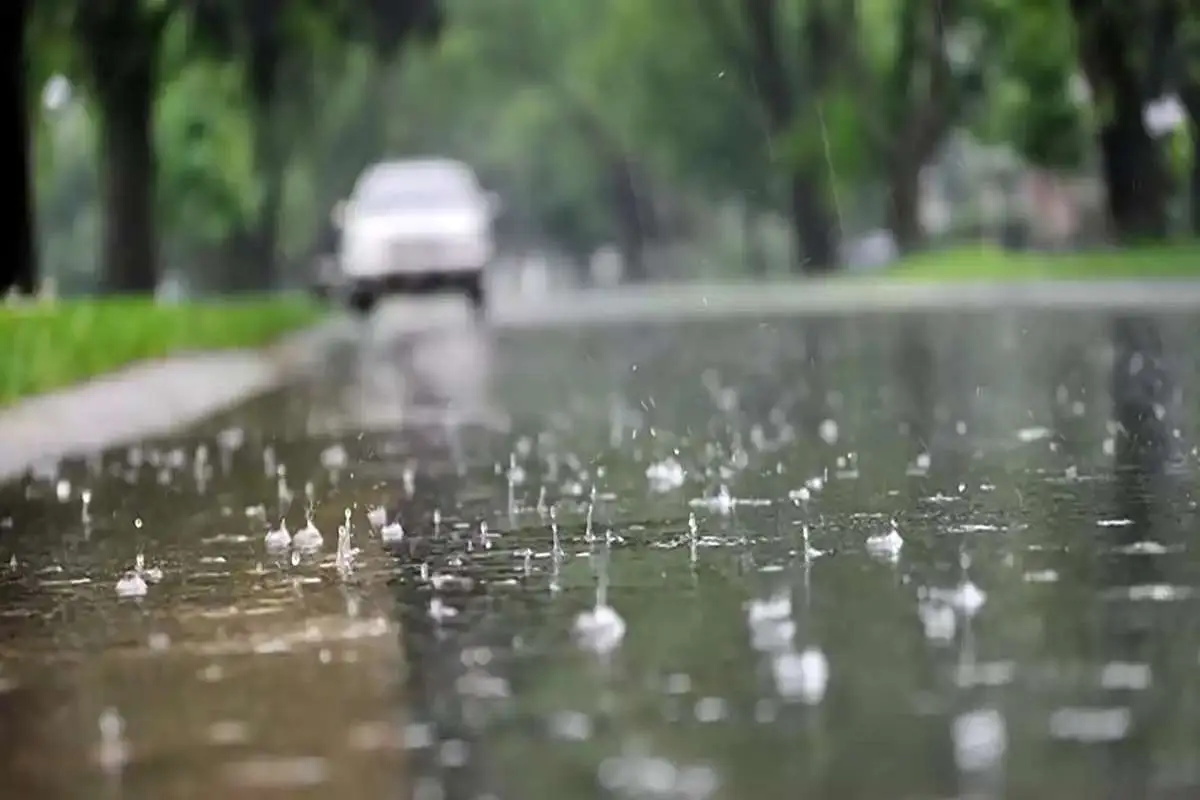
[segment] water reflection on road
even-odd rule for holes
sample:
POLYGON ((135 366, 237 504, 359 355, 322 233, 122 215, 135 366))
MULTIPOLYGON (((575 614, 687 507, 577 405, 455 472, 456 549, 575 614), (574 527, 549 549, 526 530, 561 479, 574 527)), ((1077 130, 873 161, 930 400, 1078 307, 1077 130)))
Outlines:
POLYGON ((130 449, 2 490, 8 528, 0 537, 0 690, 0 779, 24 796, 258 797, 270 787, 290 796, 576 798, 1184 797, 1198 790, 1200 674, 1193 522, 1195 324, 1187 318, 1002 313, 760 323, 734 320, 548 331, 485 331, 448 315, 436 325, 351 328, 331 347, 326 374, 171 441, 130 449), (263 537, 284 508, 292 532, 306 524, 306 483, 325 546, 319 554, 267 553, 263 537), (119 598, 115 586, 144 554, 145 597, 119 598), (335 552, 348 509, 353 559, 335 552))

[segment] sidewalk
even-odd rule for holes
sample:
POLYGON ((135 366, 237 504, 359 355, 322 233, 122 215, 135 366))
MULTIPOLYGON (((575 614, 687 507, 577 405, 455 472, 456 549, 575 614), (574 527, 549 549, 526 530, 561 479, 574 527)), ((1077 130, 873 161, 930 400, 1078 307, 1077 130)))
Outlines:
POLYGON ((35 464, 52 463, 69 456, 85 454, 169 432, 235 406, 274 387, 311 367, 319 357, 330 326, 326 324, 298 332, 263 350, 237 351, 191 354, 137 364, 77 386, 25 400, 0 411, 0 482, 17 478, 35 464))

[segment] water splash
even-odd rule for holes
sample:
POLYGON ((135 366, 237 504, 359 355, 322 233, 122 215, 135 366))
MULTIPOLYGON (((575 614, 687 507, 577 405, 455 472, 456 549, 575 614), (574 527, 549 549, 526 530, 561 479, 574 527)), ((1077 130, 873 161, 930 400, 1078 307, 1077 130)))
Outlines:
POLYGON ((559 527, 557 521, 557 514, 555 509, 551 507, 550 514, 550 525, 552 537, 552 554, 557 559, 562 558, 565 553, 561 545, 560 538, 559 527))
POLYGON ((969 578, 969 573, 971 561, 969 554, 964 552, 960 556, 961 580, 949 599, 951 605, 968 618, 975 616, 986 602, 986 594, 969 578))
POLYGON ((305 486, 306 506, 306 517, 305 526, 296 532, 292 539, 292 546, 300 551, 311 552, 318 550, 323 546, 323 537, 314 522, 315 498, 315 488, 313 482, 307 482, 305 486))
POLYGON ((808 523, 804 523, 801 527, 802 535, 802 548, 803 558, 806 563, 824 555, 824 551, 818 549, 812 546, 810 540, 810 531, 808 523))
POLYGON ((296 532, 292 539, 292 545, 298 551, 303 551, 310 552, 318 550, 323 546, 323 537, 319 530, 315 525, 311 516, 307 518, 305 526, 296 532))
POLYGON ((96 751, 96 759, 103 770, 110 773, 119 772, 129 760, 129 744, 125 736, 125 722, 117 710, 111 707, 105 709, 98 718, 99 742, 96 751))
POLYGON ((278 527, 268 530, 264 537, 264 543, 268 551, 276 552, 284 550, 290 546, 292 538, 286 524, 286 520, 281 518, 278 527))
POLYGON ((625 638, 626 624, 622 617, 608 604, 609 570, 609 560, 612 552, 607 546, 600 555, 593 554, 593 563, 595 567, 597 584, 594 608, 579 614, 574 622, 574 633, 577 641, 583 648, 599 654, 606 654, 616 649, 625 638))
POLYGON ((115 590, 118 596, 122 598, 140 598, 145 597, 148 592, 148 585, 144 578, 136 571, 130 571, 125 573, 116 583, 115 590))
POLYGON ((696 498, 689 502, 691 506, 705 508, 713 510, 721 514, 728 514, 732 512, 737 502, 733 497, 729 489, 727 484, 721 484, 716 495, 711 497, 706 497, 696 498))
POLYGON ((889 530, 882 534, 873 534, 866 539, 866 548, 869 554, 879 559, 893 562, 898 560, 905 541, 899 532, 897 524, 894 518, 890 520, 889 530))
POLYGON ((115 591, 119 598, 134 599, 139 599, 146 596, 148 592, 148 585, 162 579, 162 570, 146 570, 144 555, 140 552, 136 555, 133 569, 127 571, 117 582, 115 586, 115 591))
POLYGON ((584 540, 590 544, 595 541, 595 536, 593 530, 593 522, 596 499, 596 485, 592 484, 590 492, 590 498, 587 507, 584 540))
POLYGON ((829 676, 829 664, 826 656, 818 647, 808 647, 799 652, 786 651, 776 654, 772 661, 772 672, 778 692, 783 699, 798 701, 808 705, 816 705, 823 699, 827 688, 829 676))
POLYGON ((553 595, 561 591, 560 570, 564 554, 559 541, 559 534, 555 511, 552 507, 550 513, 552 538, 551 559, 551 575, 549 585, 549 590, 553 595))
POLYGON ((134 571, 145 579, 149 584, 157 583, 161 581, 163 577, 163 573, 161 569, 156 567, 147 567, 144 553, 140 552, 135 557, 134 571))
POLYGON ((387 509, 383 506, 370 506, 366 513, 369 524, 373 527, 377 529, 383 528, 387 523, 387 509))
POLYGON ((353 565, 353 554, 350 530, 348 525, 344 524, 338 526, 338 536, 337 547, 335 557, 335 566, 340 573, 345 574, 351 570, 353 565))
POLYGON ((688 533, 690 561, 693 565, 697 562, 698 556, 698 543, 699 539, 698 524, 696 517, 694 513, 689 513, 688 524, 688 533))
POLYGON ((675 456, 670 456, 663 460, 652 464, 646 469, 646 477, 652 490, 659 493, 666 493, 682 487, 686 479, 686 472, 681 464, 675 456))
POLYGON ((509 458, 509 464, 506 472, 507 486, 507 508, 510 519, 515 517, 517 509, 515 494, 515 490, 516 486, 524 484, 526 478, 524 469, 517 462, 517 458, 516 453, 510 453, 509 458))
POLYGON ((599 654, 607 654, 616 649, 623 641, 626 631, 626 625, 622 617, 611 606, 598 604, 593 609, 579 613, 574 625, 574 631, 577 642, 583 648, 599 654))
POLYGON ((440 598, 435 596, 430 600, 429 609, 429 613, 430 617, 439 622, 453 618, 458 615, 458 610, 453 607, 448 605, 440 598))
POLYGON ((394 544, 402 541, 405 537, 405 530, 398 518, 394 521, 381 526, 379 530, 381 541, 386 544, 394 544))
POLYGON ((294 495, 287 483, 286 476, 286 468, 281 464, 279 468, 280 473, 277 479, 277 494, 279 513, 280 516, 285 515, 290 508, 294 495))
POLYGON ((336 473, 343 469, 348 465, 349 455, 343 446, 339 444, 334 444, 324 450, 320 455, 320 463, 325 470, 331 473, 336 473))

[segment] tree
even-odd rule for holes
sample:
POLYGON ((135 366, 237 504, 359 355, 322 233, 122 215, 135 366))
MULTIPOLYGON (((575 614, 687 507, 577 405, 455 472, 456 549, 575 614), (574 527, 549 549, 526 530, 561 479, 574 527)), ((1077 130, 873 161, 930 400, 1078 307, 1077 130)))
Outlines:
MULTIPOLYGON (((53 22, 53 27, 68 32, 73 45, 71 73, 83 83, 98 112, 98 140, 104 221, 101 251, 102 287, 113 292, 153 292, 158 280, 159 224, 156 213, 159 164, 155 147, 156 107, 166 75, 162 59, 164 38, 172 23, 186 21, 201 39, 222 44, 221 56, 242 64, 251 111, 255 162, 263 180, 263 192, 253 222, 240 238, 253 255, 242 260, 255 269, 237 276, 243 288, 264 288, 273 281, 284 170, 288 153, 288 131, 303 128, 280 113, 276 102, 286 81, 283 69, 291 59, 304 64, 306 52, 316 41, 322 54, 345 48, 347 36, 356 36, 383 57, 392 57, 409 34, 436 29, 438 8, 435 0, 318 3, 312 0, 248 0, 243 4, 225 0, 61 0, 40 5, 37 12, 53 22)), ((202 126, 195 127, 194 136, 203 136, 202 126)))
POLYGON ((313 0, 192 0, 197 42, 216 57, 241 62, 252 123, 254 158, 262 185, 261 204, 247 226, 234 235, 235 288, 264 289, 276 283, 285 172, 305 116, 312 110, 313 75, 320 61, 349 46, 365 46, 382 64, 396 59, 407 40, 414 36, 427 40, 439 35, 442 19, 439 0, 371 0, 365 3, 338 2, 330 3, 313 0))
POLYGON ((626 61, 625 101, 633 105, 642 137, 659 140, 684 170, 715 191, 737 193, 764 208, 784 207, 791 213, 801 253, 810 255, 797 265, 815 271, 835 264, 836 234, 831 205, 831 182, 885 176, 892 196, 890 223, 903 245, 916 244, 918 175, 950 126, 960 118, 977 82, 977 69, 955 71, 949 60, 948 35, 964 16, 956 0, 867 4, 814 0, 795 6, 757 0, 704 0, 701 4, 665 2, 654 4, 617 3, 617 22, 607 49, 604 73, 611 76, 626 61))
POLYGON ((841 56, 836 70, 855 97, 868 152, 885 178, 888 189, 888 225, 902 253, 915 249, 921 242, 919 179, 923 167, 929 162, 953 125, 962 121, 969 102, 979 95, 983 60, 981 27, 967 15, 960 0, 898 0, 893 3, 870 6, 868 16, 857 15, 858 3, 843 4, 841 16, 826 24, 829 36, 842 38, 836 49, 841 56), (965 52, 955 59, 955 45, 965 52))
MULTIPOLYGON (((775 150, 759 102, 733 74, 727 31, 719 31, 694 12, 697 5, 689 0, 664 0, 651 4, 634 0, 614 0, 584 63, 585 79, 609 119, 616 135, 651 168, 669 177, 681 189, 719 199, 736 198, 751 220, 756 213, 779 211, 783 204, 772 157, 775 150)), ((760 273, 766 266, 756 262, 752 244, 746 259, 760 273)))
POLYGON ((835 55, 826 38, 837 25, 838 9, 829 0, 808 0, 799 12, 800 20, 790 24, 788 4, 775 0, 703 0, 698 7, 714 34, 725 32, 724 40, 736 78, 741 81, 745 94, 759 99, 768 133, 776 146, 775 153, 791 156, 777 165, 785 175, 787 202, 797 246, 796 268, 806 273, 824 273, 837 266, 837 233, 824 163, 813 157, 812 147, 794 144, 812 140, 811 131, 821 131, 820 103, 832 80, 835 55), (794 52, 783 43, 789 38, 801 42, 794 52))
MULTIPOLYGON (((205 51, 221 60, 236 60, 241 66, 250 115, 253 159, 261 191, 253 214, 241 220, 229 238, 224 284, 231 290, 260 290, 269 288, 277 281, 278 234, 285 168, 292 143, 286 133, 297 128, 278 102, 286 58, 293 55, 296 62, 303 60, 293 32, 305 30, 296 17, 315 11, 307 3, 282 0, 196 0, 192 11, 194 38, 205 51)), ((305 99, 312 93, 303 90, 303 75, 295 95, 305 99)), ((296 65, 301 70, 309 65, 296 65)))
MULTIPOLYGON (((246 264, 229 258, 229 245, 260 211, 263 191, 253 153, 253 125, 245 108, 240 65, 193 60, 175 69, 164 67, 172 75, 163 82, 156 105, 155 148, 159 155, 158 202, 164 263, 191 273, 189 282, 193 287, 229 291, 247 288, 246 264)), ((167 41, 168 53, 183 42, 167 41)), ((172 30, 167 37, 174 41, 182 31, 172 30)))
POLYGON ((166 27, 179 8, 180 0, 74 0, 67 10, 72 38, 79 54, 79 69, 98 110, 99 153, 104 221, 101 248, 102 287, 113 293, 154 292, 158 281, 158 221, 156 217, 157 158, 154 145, 153 118, 160 85, 160 43, 166 27))
POLYGON ((1189 161, 1190 228, 1193 235, 1200 235, 1200 3, 1191 0, 1169 3, 1160 9, 1159 29, 1172 31, 1175 48, 1165 60, 1164 81, 1166 88, 1176 91, 1187 115, 1190 144, 1189 161))
POLYGON ((13 160, 15 191, 18 195, 10 255, 0 272, 0 294, 14 289, 26 294, 35 292, 37 271, 35 241, 33 177, 32 130, 30 113, 29 80, 29 54, 28 43, 32 0, 17 0, 7 4, 5 15, 6 29, 10 30, 6 51, 10 54, 6 65, 5 104, 10 110, 10 123, 14 128, 14 141, 19 144, 11 150, 9 158, 13 160))
POLYGON ((1033 164, 1050 169, 1078 169, 1086 163, 1092 131, 1087 99, 1083 96, 1071 12, 1065 2, 1042 3, 1025 0, 993 0, 980 6, 977 12, 986 32, 988 72, 985 77, 990 100, 987 112, 976 121, 975 130, 990 140, 1008 142, 1033 164))
POLYGON ((1171 54, 1171 29, 1160 24, 1175 0, 1157 0, 1131 4, 1113 0, 1070 0, 1070 9, 1076 24, 1080 62, 1091 88, 1098 116, 1098 142, 1106 188, 1109 216, 1116 240, 1123 244, 1162 239, 1167 235, 1167 202, 1169 194, 1169 178, 1162 150, 1146 126, 1144 116, 1146 106, 1157 98, 1162 88, 1162 59, 1171 54))
POLYGON ((574 255, 583 256, 599 245, 615 240, 622 254, 627 278, 637 280, 647 277, 646 247, 656 236, 656 213, 646 168, 613 119, 620 107, 598 92, 588 68, 594 42, 610 14, 606 4, 550 4, 528 0, 491 4, 464 0, 449 4, 449 22, 452 33, 442 63, 462 78, 454 92, 461 97, 465 87, 471 87, 471 102, 481 102, 490 114, 538 138, 545 146, 526 168, 553 181, 541 191, 524 192, 524 200, 537 207, 548 226, 564 234, 574 255), (570 152, 575 163, 569 174, 543 169, 549 156, 545 148, 555 148, 554 158, 570 152), (501 102, 483 99, 489 94, 502 98, 501 102), (515 109, 504 108, 506 99, 515 109))

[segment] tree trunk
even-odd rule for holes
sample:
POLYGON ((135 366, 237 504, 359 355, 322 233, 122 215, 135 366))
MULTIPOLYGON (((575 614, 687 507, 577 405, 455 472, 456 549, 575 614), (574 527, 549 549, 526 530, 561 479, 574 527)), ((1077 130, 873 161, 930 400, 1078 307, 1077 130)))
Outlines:
POLYGON ((151 133, 151 117, 153 112, 152 81, 147 73, 137 85, 128 85, 116 96, 101 97, 100 136, 104 225, 101 267, 102 285, 107 291, 117 293, 152 293, 156 290, 158 273, 158 239, 155 214, 156 162, 151 133))
POLYGON ((1200 142, 1195 137, 1200 136, 1200 129, 1193 124, 1191 134, 1193 142, 1192 162, 1189 174, 1189 230, 1192 237, 1200 236, 1200 142))
POLYGON ((279 234, 282 205, 285 164, 273 142, 273 138, 265 128, 273 123, 266 113, 258 115, 254 132, 255 164, 265 190, 256 216, 237 229, 229 238, 224 249, 226 254, 221 271, 224 277, 221 289, 231 292, 255 292, 268 291, 277 285, 279 278, 279 234))
POLYGON ((16 184, 13 191, 19 193, 11 237, 13 250, 0 271, 0 295, 12 290, 31 295, 36 289, 37 259, 34 203, 35 199, 32 165, 32 135, 28 91, 28 72, 27 29, 31 0, 11 2, 6 15, 10 32, 9 57, 6 88, 14 141, 18 143, 9 153, 13 162, 16 184))
POLYGON ((264 182, 264 196, 253 233, 253 254, 255 261, 252 265, 255 280, 253 288, 267 290, 277 287, 279 282, 279 237, 282 209, 285 172, 285 161, 278 147, 272 147, 270 151, 263 155, 259 168, 264 182))
POLYGON ((904 161, 890 169, 889 185, 888 226, 900 254, 908 254, 919 248, 923 237, 920 221, 920 186, 919 171, 915 162, 904 161))
POLYGON ((743 254, 749 274, 756 279, 761 280, 767 277, 769 270, 766 258, 763 252, 759 235, 756 216, 752 208, 742 201, 739 205, 739 219, 742 235, 743 254))
POLYGON ((1194 236, 1200 235, 1200 85, 1188 80, 1180 94, 1187 115, 1192 146, 1192 161, 1190 170, 1188 187, 1189 193, 1189 231, 1194 236))
POLYGON ((99 110, 98 138, 103 224, 101 251, 101 288, 110 293, 153 293, 157 287, 159 247, 156 210, 157 166, 153 137, 153 123, 157 84, 158 45, 164 19, 145 17, 139 8, 117 10, 97 4, 95 17, 87 19, 82 34, 99 110))
POLYGON ((1122 245, 1164 239, 1168 232, 1168 175, 1160 148, 1145 126, 1143 110, 1149 98, 1144 87, 1144 76, 1139 71, 1141 49, 1140 30, 1144 22, 1137 7, 1090 3, 1085 0, 1072 0, 1071 7, 1079 32, 1080 49, 1084 70, 1090 83, 1109 110, 1105 116, 1098 136, 1112 233, 1117 242, 1122 245))
POLYGON ((255 166, 264 187, 264 193, 258 213, 246 234, 245 262, 238 265, 240 278, 236 288, 251 290, 270 290, 278 281, 278 242, 286 157, 283 146, 281 121, 277 117, 277 100, 282 60, 282 45, 274 20, 267 22, 268 27, 255 38, 257 45, 251 49, 249 61, 249 87, 254 109, 253 118, 253 139, 255 166))
MULTIPOLYGON (((777 4, 771 0, 743 0, 742 10, 751 46, 749 89, 760 99, 772 137, 788 137, 801 115, 808 115, 815 107, 811 101, 825 89, 829 74, 827 54, 819 46, 811 50, 806 103, 797 99, 798 91, 789 78, 788 65, 778 38, 779 26, 777 4)), ((795 250, 792 266, 796 272, 808 274, 828 273, 837 268, 837 246, 835 226, 825 200, 825 183, 815 169, 808 165, 792 165, 788 177, 788 195, 795 250)), ((810 3, 809 16, 805 21, 806 36, 819 38, 824 29, 824 9, 810 3)))
POLYGON ((794 270, 799 273, 812 275, 832 273, 837 267, 837 245, 834 224, 829 210, 824 202, 821 181, 804 170, 794 170, 789 178, 790 213, 796 246, 793 261, 794 270))
POLYGON ((1111 122, 1102 128, 1100 134, 1101 156, 1107 191, 1107 203, 1114 235, 1119 244, 1130 244, 1164 239, 1168 234, 1167 197, 1164 167, 1158 147, 1144 126, 1140 104, 1135 108, 1118 108, 1111 122))
POLYGON ((610 187, 610 196, 617 230, 618 246, 622 258, 625 278, 630 282, 638 283, 646 281, 649 277, 646 255, 647 234, 642 201, 634 168, 627 157, 613 154, 606 158, 610 187))

